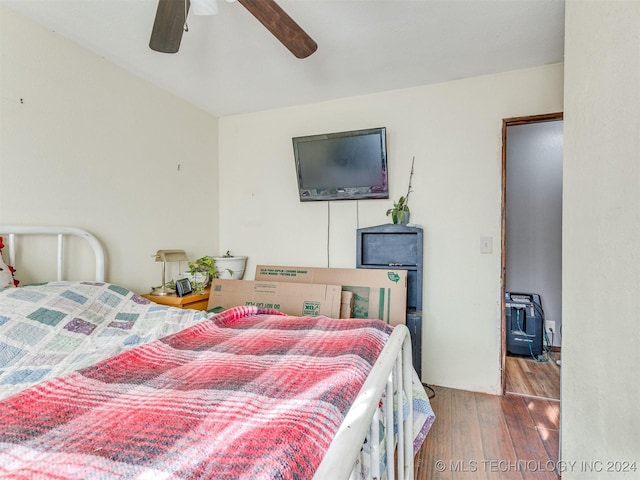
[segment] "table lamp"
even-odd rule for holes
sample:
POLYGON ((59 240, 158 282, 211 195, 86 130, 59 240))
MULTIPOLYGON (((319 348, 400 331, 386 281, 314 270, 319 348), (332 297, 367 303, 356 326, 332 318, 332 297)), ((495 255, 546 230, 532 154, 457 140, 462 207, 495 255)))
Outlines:
POLYGON ((166 287, 166 279, 165 275, 167 262, 172 262, 189 261, 184 250, 158 250, 154 256, 156 262, 163 262, 162 269, 162 281, 161 286, 152 288, 151 294, 154 295, 162 296, 174 293, 176 290, 166 287))

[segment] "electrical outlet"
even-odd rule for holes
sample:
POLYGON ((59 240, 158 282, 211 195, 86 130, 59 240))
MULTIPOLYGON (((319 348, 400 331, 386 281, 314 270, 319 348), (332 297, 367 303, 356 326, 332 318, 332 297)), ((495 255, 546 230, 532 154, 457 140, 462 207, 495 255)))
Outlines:
POLYGON ((554 335, 557 333, 556 326, 556 322, 554 321, 549 320, 545 320, 545 330, 548 336, 549 335, 554 335))

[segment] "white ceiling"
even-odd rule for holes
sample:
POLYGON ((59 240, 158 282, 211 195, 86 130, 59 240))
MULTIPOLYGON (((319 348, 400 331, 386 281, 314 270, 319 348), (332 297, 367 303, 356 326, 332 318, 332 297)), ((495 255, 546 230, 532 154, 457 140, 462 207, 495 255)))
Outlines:
POLYGON ((158 0, 0 0, 0 4, 23 15, 131 72, 218 116, 289 106, 421 85, 554 63, 563 61, 564 27, 564 0, 278 0, 279 5, 318 43, 318 50, 306 59, 297 59, 268 32, 241 4, 219 1, 219 14, 211 17, 188 16, 189 32, 184 34, 178 54, 160 54, 149 49, 148 45, 158 0))

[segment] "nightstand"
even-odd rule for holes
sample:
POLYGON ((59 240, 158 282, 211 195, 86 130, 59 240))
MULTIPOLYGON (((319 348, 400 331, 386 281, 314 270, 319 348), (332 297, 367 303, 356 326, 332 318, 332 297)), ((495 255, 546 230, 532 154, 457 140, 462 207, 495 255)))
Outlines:
POLYGON ((210 289, 206 288, 203 294, 193 293, 180 297, 175 294, 173 294, 162 296, 148 294, 140 295, 143 297, 155 303, 168 306, 185 309, 207 310, 209 299, 210 289))

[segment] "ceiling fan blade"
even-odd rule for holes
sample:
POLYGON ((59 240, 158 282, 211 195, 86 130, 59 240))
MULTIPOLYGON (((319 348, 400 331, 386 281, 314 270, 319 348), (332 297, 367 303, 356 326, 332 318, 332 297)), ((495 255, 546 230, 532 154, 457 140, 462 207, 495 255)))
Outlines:
POLYGON ((152 50, 164 53, 176 53, 179 49, 184 29, 186 18, 186 14, 189 8, 190 4, 188 0, 177 0, 159 0, 156 15, 154 22, 149 45, 152 50))
POLYGON ((317 50, 317 44, 274 0, 237 0, 255 17, 286 47, 298 58, 306 58, 317 50))

